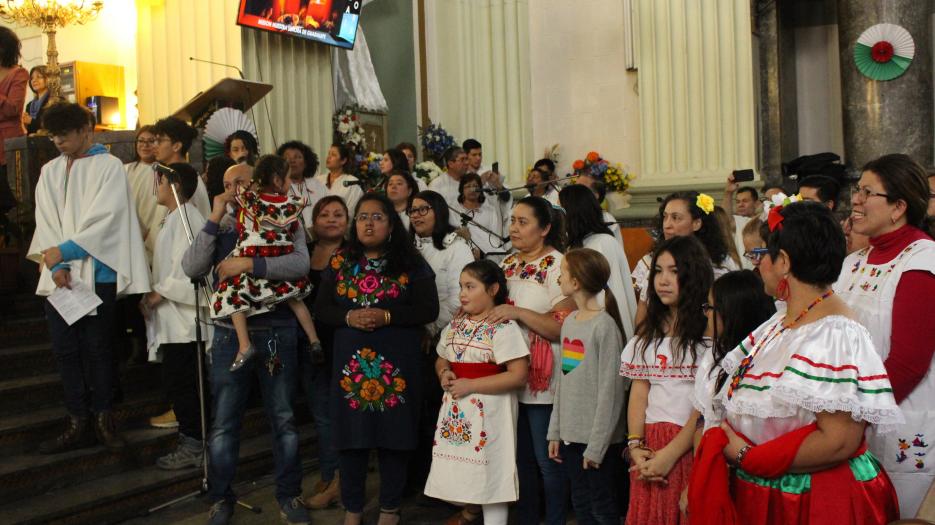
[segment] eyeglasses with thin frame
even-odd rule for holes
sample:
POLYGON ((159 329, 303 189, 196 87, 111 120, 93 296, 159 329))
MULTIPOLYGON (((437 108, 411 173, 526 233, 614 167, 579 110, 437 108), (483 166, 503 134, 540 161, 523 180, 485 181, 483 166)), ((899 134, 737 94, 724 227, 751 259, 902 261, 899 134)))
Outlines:
POLYGON ((890 196, 888 194, 874 191, 865 186, 863 187, 857 186, 855 185, 851 190, 851 195, 858 197, 860 202, 864 202, 871 197, 883 197, 887 198, 890 196))
POLYGON ((425 216, 433 208, 427 205, 426 206, 422 206, 415 208, 409 208, 407 211, 408 216, 412 217, 417 216, 425 216))
POLYGON ((158 139, 154 138, 150 138, 152 139, 137 139, 136 142, 138 145, 151 146, 156 144, 158 139))
POLYGON ((387 216, 382 213, 378 212, 371 213, 359 213, 355 218, 357 222, 362 223, 371 221, 376 222, 383 222, 387 220, 387 216))
POLYGON ((761 260, 768 252, 768 248, 754 248, 742 254, 745 258, 753 262, 757 262, 761 260))

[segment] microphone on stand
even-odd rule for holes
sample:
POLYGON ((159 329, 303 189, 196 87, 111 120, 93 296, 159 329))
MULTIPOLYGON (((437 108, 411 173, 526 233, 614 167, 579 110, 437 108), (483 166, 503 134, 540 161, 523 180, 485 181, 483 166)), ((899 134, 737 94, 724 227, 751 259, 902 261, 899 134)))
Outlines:
POLYGON ((222 63, 204 59, 197 58, 190 56, 188 60, 192 61, 210 64, 224 67, 236 70, 239 74, 240 78, 246 80, 243 71, 238 67, 230 64, 222 63))
POLYGON ((501 235, 480 224, 474 220, 472 216, 466 213, 461 212, 449 204, 447 205, 450 211, 458 215, 461 220, 463 226, 467 226, 468 224, 472 224, 482 231, 495 238, 503 244, 509 243, 510 237, 501 235))
POLYGON ((359 186, 363 187, 367 185, 366 181, 360 179, 356 179, 354 180, 346 180, 342 183, 344 187, 359 186))
POLYGON ((176 180, 180 179, 180 176, 178 172, 172 168, 158 162, 154 162, 152 165, 152 169, 157 173, 176 180))

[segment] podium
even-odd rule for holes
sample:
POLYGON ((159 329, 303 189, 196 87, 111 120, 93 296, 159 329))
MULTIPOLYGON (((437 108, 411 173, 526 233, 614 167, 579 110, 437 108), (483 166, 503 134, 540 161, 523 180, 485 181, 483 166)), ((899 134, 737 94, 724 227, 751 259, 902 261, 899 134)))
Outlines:
POLYGON ((246 112, 265 96, 273 89, 273 85, 264 83, 232 78, 228 77, 217 82, 207 90, 197 94, 182 107, 175 112, 173 116, 190 123, 193 127, 202 128, 206 119, 217 109, 228 107, 246 112))

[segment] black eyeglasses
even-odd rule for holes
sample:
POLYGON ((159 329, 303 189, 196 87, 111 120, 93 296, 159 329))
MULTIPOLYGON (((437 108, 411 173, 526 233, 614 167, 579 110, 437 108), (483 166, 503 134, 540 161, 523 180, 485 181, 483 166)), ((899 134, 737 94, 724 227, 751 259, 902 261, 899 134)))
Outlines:
POLYGON ((137 139, 136 144, 141 145, 151 146, 157 143, 157 139, 153 138, 151 139, 137 139))
POLYGON ((852 187, 851 194, 853 196, 857 196, 861 202, 865 202, 867 200, 871 197, 875 196, 880 197, 884 197, 888 198, 890 196, 888 194, 874 191, 865 186, 864 187, 856 186, 856 185, 852 187))
POLYGON ((770 251, 766 248, 754 248, 744 253, 743 256, 747 259, 753 262, 758 262, 770 251))
POLYGON ((407 214, 411 217, 416 216, 425 216, 432 209, 431 206, 421 206, 416 208, 411 208, 407 210, 407 214))

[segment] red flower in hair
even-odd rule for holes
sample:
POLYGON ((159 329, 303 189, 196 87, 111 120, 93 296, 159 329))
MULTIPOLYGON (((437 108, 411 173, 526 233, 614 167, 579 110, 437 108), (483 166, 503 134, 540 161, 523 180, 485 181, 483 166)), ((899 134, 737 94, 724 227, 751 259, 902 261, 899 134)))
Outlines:
POLYGON ((769 229, 772 232, 777 230, 777 229, 781 230, 784 217, 781 213, 783 206, 779 205, 771 209, 768 215, 767 221, 769 229))

